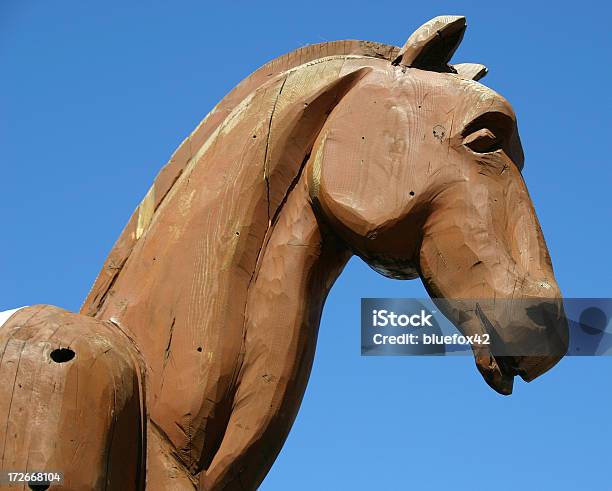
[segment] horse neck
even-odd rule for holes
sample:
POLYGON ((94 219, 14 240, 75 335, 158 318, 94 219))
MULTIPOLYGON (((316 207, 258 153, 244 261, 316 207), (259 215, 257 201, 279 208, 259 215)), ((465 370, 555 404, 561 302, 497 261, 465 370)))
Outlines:
POLYGON ((310 204, 304 171, 296 186, 289 194, 260 256, 247 301, 246 321, 247 336, 263 336, 271 338, 277 336, 301 338, 314 350, 323 305, 329 291, 351 255, 347 248, 319 221, 310 204))

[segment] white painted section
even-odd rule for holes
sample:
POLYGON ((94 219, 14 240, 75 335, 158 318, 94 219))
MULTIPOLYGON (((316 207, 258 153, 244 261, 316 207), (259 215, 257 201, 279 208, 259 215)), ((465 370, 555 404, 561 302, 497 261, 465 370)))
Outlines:
POLYGON ((15 313, 23 308, 26 308, 24 307, 26 306, 6 311, 0 312, 0 327, 15 313))

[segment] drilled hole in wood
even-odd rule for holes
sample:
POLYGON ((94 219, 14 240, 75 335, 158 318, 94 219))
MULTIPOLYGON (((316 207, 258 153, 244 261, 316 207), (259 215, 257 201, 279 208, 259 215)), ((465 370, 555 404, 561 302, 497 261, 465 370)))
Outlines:
POLYGON ((43 491, 49 489, 50 485, 48 484, 35 484, 31 483, 29 484, 28 485, 29 489, 36 491, 43 491))
POLYGON ((414 191, 410 191, 409 194, 410 196, 414 196, 415 194, 415 192, 414 191))
POLYGON ((197 350, 198 352, 202 352, 202 347, 198 347, 197 350))
POLYGON ((60 348, 52 351, 50 356, 53 361, 57 363, 63 363, 67 362, 71 360, 75 357, 75 352, 68 348, 60 348))

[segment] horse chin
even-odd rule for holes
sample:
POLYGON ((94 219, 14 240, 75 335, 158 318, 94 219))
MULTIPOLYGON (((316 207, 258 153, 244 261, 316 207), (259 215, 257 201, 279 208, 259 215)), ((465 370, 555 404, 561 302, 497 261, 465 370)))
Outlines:
POLYGON ((505 362, 504 357, 500 357, 496 358, 489 353, 480 353, 475 355, 476 366, 487 384, 498 393, 502 395, 512 395, 514 378, 516 372, 510 368, 509 364, 505 362))

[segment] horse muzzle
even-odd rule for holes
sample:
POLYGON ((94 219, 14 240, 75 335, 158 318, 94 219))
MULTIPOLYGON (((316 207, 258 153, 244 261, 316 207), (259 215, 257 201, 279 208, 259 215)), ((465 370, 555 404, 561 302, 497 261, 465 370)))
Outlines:
POLYGON ((477 305, 475 311, 484 330, 491 335, 492 341, 490 346, 476 348, 474 353, 478 369, 487 383, 500 394, 507 395, 512 393, 514 377, 518 375, 526 382, 530 382, 556 365, 567 352, 569 340, 568 326, 561 299, 531 299, 527 300, 514 301, 509 305, 501 304, 499 320, 493 320, 477 305))

